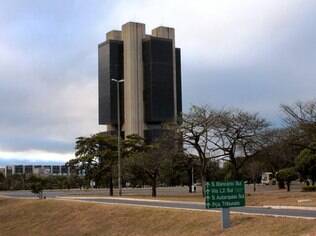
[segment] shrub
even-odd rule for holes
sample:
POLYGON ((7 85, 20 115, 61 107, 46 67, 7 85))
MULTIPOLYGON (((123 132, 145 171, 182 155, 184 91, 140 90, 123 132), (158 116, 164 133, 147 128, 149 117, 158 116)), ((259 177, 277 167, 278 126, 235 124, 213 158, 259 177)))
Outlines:
POLYGON ((292 167, 290 168, 288 168, 282 169, 278 172, 276 177, 279 182, 283 181, 284 182, 286 183, 287 187, 287 191, 290 191, 290 186, 291 182, 297 179, 298 177, 298 176, 294 168, 292 167))
MULTIPOLYGON (((304 149, 299 155, 296 160, 296 169, 299 173, 301 178, 306 181, 307 179, 311 179, 313 186, 316 180, 316 151, 315 153, 314 149, 304 149)), ((314 148, 315 144, 314 145, 310 147, 313 148, 314 148)))
POLYGON ((302 191, 307 192, 316 192, 316 186, 304 186, 302 189, 302 191))

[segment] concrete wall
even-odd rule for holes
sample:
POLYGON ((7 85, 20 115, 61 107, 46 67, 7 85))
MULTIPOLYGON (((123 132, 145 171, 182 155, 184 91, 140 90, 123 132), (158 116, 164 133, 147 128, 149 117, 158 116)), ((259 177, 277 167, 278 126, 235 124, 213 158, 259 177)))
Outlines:
POLYGON ((124 53, 124 107, 125 113, 124 126, 125 136, 132 134, 137 134, 144 137, 144 118, 143 91, 143 73, 142 50, 142 40, 145 36, 145 25, 140 23, 129 22, 129 23, 122 25, 122 34, 124 53))

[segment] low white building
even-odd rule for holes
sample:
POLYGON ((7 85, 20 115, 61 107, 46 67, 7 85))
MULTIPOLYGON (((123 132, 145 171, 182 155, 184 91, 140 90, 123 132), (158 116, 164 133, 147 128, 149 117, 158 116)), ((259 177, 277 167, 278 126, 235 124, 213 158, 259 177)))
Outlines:
POLYGON ((9 165, 4 168, 4 174, 6 177, 12 175, 20 174, 31 175, 48 176, 52 175, 59 176, 66 176, 70 175, 70 168, 64 165, 9 165))

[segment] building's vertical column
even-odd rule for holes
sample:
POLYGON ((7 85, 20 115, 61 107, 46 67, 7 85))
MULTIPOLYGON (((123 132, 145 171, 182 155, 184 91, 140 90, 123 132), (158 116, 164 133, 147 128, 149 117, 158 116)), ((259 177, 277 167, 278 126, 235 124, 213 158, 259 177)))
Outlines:
POLYGON ((174 28, 160 26, 152 30, 152 34, 153 36, 163 38, 170 39, 172 40, 172 44, 173 62, 173 80, 174 98, 174 118, 176 122, 177 120, 177 90, 176 71, 176 64, 175 45, 175 32, 174 28))
POLYGON ((143 71, 142 48, 142 40, 145 36, 145 25, 140 23, 129 22, 129 23, 122 25, 122 33, 124 56, 124 110, 125 120, 124 124, 125 136, 132 134, 137 134, 143 137, 144 135, 144 116, 143 93, 143 71))
POLYGON ((112 31, 106 33, 106 40, 122 40, 122 38, 121 31, 116 30, 112 30, 112 31))

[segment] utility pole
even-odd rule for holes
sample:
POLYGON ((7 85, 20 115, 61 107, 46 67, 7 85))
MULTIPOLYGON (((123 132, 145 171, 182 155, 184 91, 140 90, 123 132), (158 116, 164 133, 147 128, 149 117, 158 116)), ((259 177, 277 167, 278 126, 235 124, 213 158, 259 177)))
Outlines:
POLYGON ((110 79, 113 81, 117 84, 117 145, 118 151, 117 149, 118 155, 118 180, 119 196, 122 196, 122 192, 121 177, 121 147, 120 147, 121 142, 120 137, 121 139, 120 118, 120 94, 119 85, 125 81, 123 80, 110 79))
POLYGON ((191 183, 192 181, 191 185, 192 183, 191 187, 191 191, 192 193, 195 192, 194 177, 194 168, 192 163, 191 176, 191 183))

